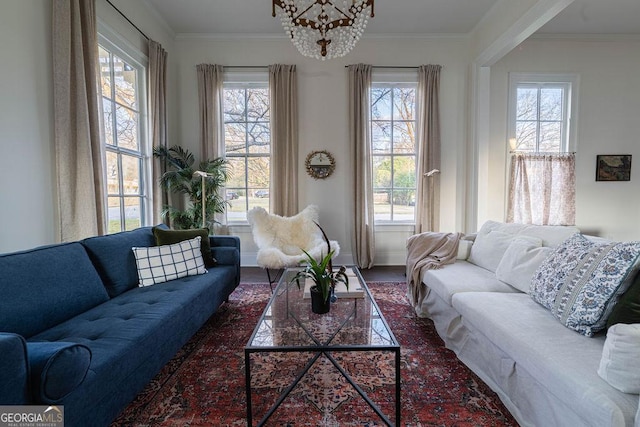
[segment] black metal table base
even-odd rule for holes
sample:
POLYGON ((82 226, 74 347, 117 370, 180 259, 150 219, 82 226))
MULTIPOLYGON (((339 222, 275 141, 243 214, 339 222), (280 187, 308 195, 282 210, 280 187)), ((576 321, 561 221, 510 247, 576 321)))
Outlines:
POLYGON ((395 356, 395 377, 396 381, 395 402, 395 425, 400 425, 401 415, 401 400, 400 349, 396 347, 384 348, 363 348, 362 346, 348 347, 332 347, 323 346, 316 348, 283 348, 276 350, 272 349, 266 350, 259 350, 245 349, 245 370, 247 405, 247 425, 253 427, 253 412, 251 400, 251 361, 250 357, 252 353, 300 352, 311 352, 315 353, 303 369, 296 377, 292 384, 287 387, 257 425, 262 427, 274 413, 319 358, 324 355, 364 400, 375 412, 382 421, 388 426, 394 425, 373 401, 369 398, 364 390, 354 382, 349 373, 344 370, 331 354, 337 352, 351 352, 372 351, 393 352, 395 356))

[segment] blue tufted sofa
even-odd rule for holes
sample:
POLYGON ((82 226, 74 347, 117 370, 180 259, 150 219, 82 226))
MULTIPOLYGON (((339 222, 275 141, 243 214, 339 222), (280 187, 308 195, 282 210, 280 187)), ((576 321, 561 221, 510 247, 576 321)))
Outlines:
POLYGON ((151 227, 144 227, 132 231, 90 238, 82 241, 36 248, 31 250, 0 255, 0 405, 44 404, 64 405, 66 426, 104 426, 109 424, 217 309, 238 285, 240 276, 240 244, 238 238, 231 236, 210 236, 212 253, 218 264, 205 274, 187 277, 147 287, 139 287, 135 260, 131 247, 154 246, 155 242, 151 227))

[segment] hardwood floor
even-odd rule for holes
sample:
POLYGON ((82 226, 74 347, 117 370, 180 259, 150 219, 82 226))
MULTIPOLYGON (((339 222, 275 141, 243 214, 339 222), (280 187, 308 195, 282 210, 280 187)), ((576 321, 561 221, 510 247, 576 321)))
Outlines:
MULTIPOLYGON (((404 265, 400 266, 377 266, 370 269, 364 269, 360 271, 365 281, 370 282, 378 281, 383 282, 402 282, 406 281, 405 271, 406 267, 404 265)), ((268 283, 267 276, 265 269, 257 267, 241 267, 241 282, 246 283, 268 283)))

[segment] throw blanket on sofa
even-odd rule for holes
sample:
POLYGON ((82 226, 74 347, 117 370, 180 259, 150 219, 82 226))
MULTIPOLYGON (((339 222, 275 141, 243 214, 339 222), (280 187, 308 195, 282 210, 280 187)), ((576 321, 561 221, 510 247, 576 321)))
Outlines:
POLYGON ((421 313, 421 304, 428 294, 429 290, 426 286, 422 286, 421 282, 422 272, 429 269, 437 269, 444 265, 452 263, 455 261, 458 249, 459 241, 463 234, 457 233, 425 232, 409 237, 407 241, 407 254, 406 273, 409 299, 417 313, 421 313))

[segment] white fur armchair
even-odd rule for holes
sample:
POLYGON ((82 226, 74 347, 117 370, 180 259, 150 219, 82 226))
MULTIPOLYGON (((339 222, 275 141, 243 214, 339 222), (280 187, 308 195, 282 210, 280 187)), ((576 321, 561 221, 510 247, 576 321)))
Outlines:
MULTIPOLYGON (((318 260, 328 253, 327 246, 322 233, 317 224, 319 219, 318 206, 310 205, 293 217, 284 217, 269 213, 261 207, 256 207, 247 212, 247 220, 251 226, 254 240, 258 247, 257 260, 258 266, 268 269, 281 269, 297 266, 306 259, 303 249, 318 260)), ((340 248, 337 241, 330 241, 330 246, 334 253, 334 257, 338 255, 340 248)))

